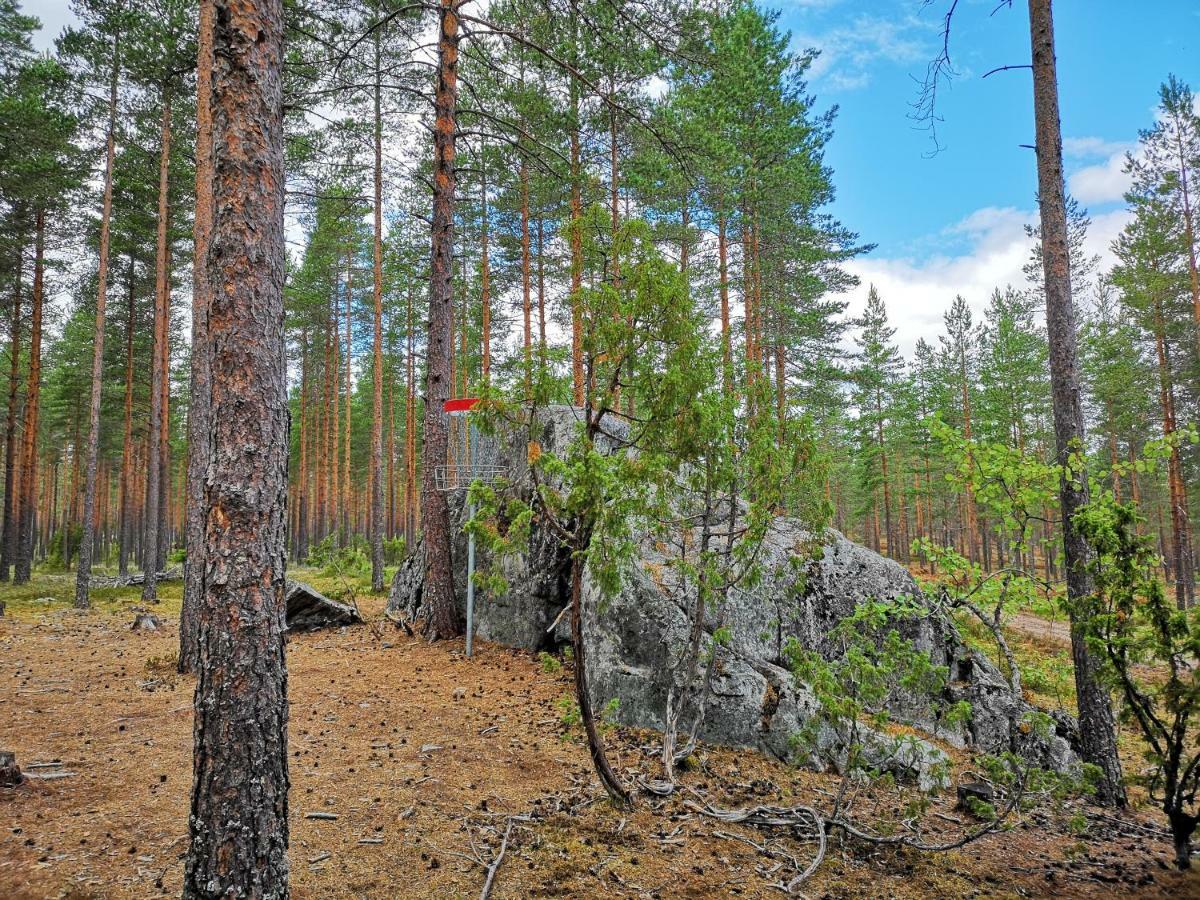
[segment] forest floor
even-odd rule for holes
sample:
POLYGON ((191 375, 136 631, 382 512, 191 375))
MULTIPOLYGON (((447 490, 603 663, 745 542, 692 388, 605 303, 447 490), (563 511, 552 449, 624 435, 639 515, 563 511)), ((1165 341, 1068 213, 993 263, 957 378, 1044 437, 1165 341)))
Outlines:
MULTIPOLYGON (((292 884, 294 898, 452 898, 477 896, 511 815, 530 815, 515 823, 492 897, 776 897, 785 871, 778 860, 723 832, 760 844, 762 834, 704 818, 685 805, 690 794, 621 812, 604 801, 569 713, 570 667, 485 643, 467 660, 461 642, 432 645, 405 635, 381 617, 383 598, 362 595, 366 625, 291 636, 289 650, 292 884)), ((191 767, 193 679, 175 676, 179 583, 164 586, 160 632, 130 632, 138 589, 97 591, 97 608, 83 615, 70 610, 71 578, 42 575, 24 592, 0 592, 9 612, 0 622, 0 749, 12 750, 34 778, 16 789, 0 789, 0 898, 140 898, 180 895, 191 767)), ((1200 873, 1182 876, 1169 867, 1170 847, 1151 810, 1129 813, 1122 824, 1071 800, 1061 807, 1029 810, 1003 831, 958 851, 940 854, 875 849, 834 838, 824 865, 802 888, 806 897, 1200 897, 1200 873)), ((829 803, 837 777, 781 765, 748 751, 707 747, 681 782, 727 805, 829 803)), ((659 775, 654 734, 617 728, 606 736, 619 769, 626 777, 659 775)), ((967 819, 950 796, 934 800, 932 821, 948 835, 967 819)), ((813 847, 774 834, 768 847, 807 862, 813 847)), ((904 799, 890 793, 860 800, 896 810, 904 799)), ((337 586, 303 570, 296 575, 331 593, 337 586)))

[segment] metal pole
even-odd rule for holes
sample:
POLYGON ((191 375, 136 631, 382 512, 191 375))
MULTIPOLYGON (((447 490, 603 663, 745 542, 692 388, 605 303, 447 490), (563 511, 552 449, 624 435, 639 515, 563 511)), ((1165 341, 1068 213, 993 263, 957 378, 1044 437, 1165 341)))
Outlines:
MULTIPOLYGON (((466 626, 466 653, 469 659, 473 654, 474 596, 475 544, 474 535, 472 531, 468 535, 466 626)), ((464 429, 465 451, 464 457, 469 467, 469 479, 474 480, 474 459, 475 445, 474 436, 475 426, 468 416, 465 423, 468 427, 464 429)), ((475 506, 472 501, 468 506, 468 520, 474 519, 475 506)), ((471 484, 468 482, 468 492, 471 484)))
MULTIPOLYGON (((475 567, 475 539, 472 531, 468 536, 467 587, 466 616, 466 655, 471 658, 473 651, 474 586, 473 578, 475 567)), ((469 518, 473 518, 475 514, 475 507, 472 502, 469 506, 469 518)))

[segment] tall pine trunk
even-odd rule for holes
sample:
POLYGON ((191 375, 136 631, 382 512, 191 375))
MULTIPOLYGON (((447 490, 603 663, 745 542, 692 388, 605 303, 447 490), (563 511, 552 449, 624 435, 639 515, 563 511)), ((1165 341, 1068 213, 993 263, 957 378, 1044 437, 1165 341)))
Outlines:
MULTIPOLYGON (((1186 493, 1179 450, 1177 444, 1172 444, 1167 468, 1169 505, 1171 514, 1172 552, 1169 556, 1172 578, 1174 582, 1177 607, 1182 610, 1190 607, 1194 601, 1194 580, 1191 554, 1190 529, 1186 493)), ((1154 299, 1154 311, 1156 354, 1159 374, 1159 388, 1164 438, 1171 440, 1177 432, 1175 391, 1171 371, 1170 351, 1167 342, 1165 319, 1161 301, 1156 295, 1154 299)))
POLYGON ((206 261, 211 292, 206 342, 209 370, 208 476, 204 483, 205 553, 198 611, 199 663, 195 697, 194 773, 183 897, 288 897, 288 833, 287 695, 284 602, 288 432, 283 294, 285 256, 282 81, 283 9, 281 0, 214 0, 211 106, 213 130, 212 222, 206 261))
POLYGON ((10 325, 8 402, 5 429, 4 490, 3 519, 0 525, 0 583, 9 580, 17 549, 18 488, 16 475, 19 462, 16 449, 17 436, 18 401, 20 381, 21 310, 22 306, 21 283, 24 261, 24 247, 17 248, 13 298, 10 315, 10 325))
POLYGON ((438 490, 436 472, 447 464, 448 448, 447 416, 444 407, 451 390, 454 221, 454 204, 456 183, 457 83, 460 32, 457 0, 440 0, 437 78, 435 104, 433 180, 433 215, 431 231, 431 265, 427 344, 426 399, 424 413, 424 445, 422 463, 421 512, 425 562, 423 594, 428 616, 426 635, 430 641, 460 635, 462 627, 454 595, 449 514, 445 493, 438 490))
POLYGON ((413 291, 410 287, 406 294, 406 390, 405 413, 405 484, 404 499, 406 543, 411 546, 416 534, 418 524, 417 515, 418 499, 416 469, 416 399, 414 342, 415 344, 413 291))
POLYGON ((126 360, 122 460, 119 487, 119 547, 118 556, 119 575, 128 575, 128 565, 133 537, 131 496, 133 473, 132 412, 134 379, 135 268, 132 254, 129 259, 126 307, 125 348, 126 360))
POLYGON ((382 300, 383 284, 382 255, 382 99, 380 30, 376 29, 374 40, 374 160, 373 317, 373 410, 371 444, 370 540, 372 569, 372 590, 378 594, 384 589, 384 543, 383 460, 383 420, 382 300))
POLYGON ((166 333, 166 307, 169 302, 168 253, 169 180, 171 98, 169 88, 163 88, 157 226, 155 307, 154 312, 154 347, 153 351, 149 440, 151 451, 148 455, 147 478, 147 495, 143 545, 144 573, 142 600, 157 602, 157 574, 159 567, 159 544, 162 539, 160 505, 167 486, 162 484, 161 441, 165 373, 163 367, 166 333))
POLYGON ((194 246, 190 383, 187 430, 186 505, 184 515, 185 540, 184 591, 181 611, 179 667, 180 673, 195 673, 198 662, 198 613, 203 582, 205 543, 204 483, 209 463, 209 424, 211 393, 208 341, 208 317, 211 298, 211 286, 208 280, 207 258, 213 213, 212 202, 213 180, 211 93, 212 88, 214 7, 213 0, 199 0, 196 115, 197 119, 195 190, 196 195, 193 229, 194 246))
POLYGON ((530 224, 528 162, 522 153, 519 165, 519 178, 521 189, 521 266, 522 288, 523 338, 524 380, 526 398, 532 397, 532 326, 530 224))
POLYGON ((118 86, 120 68, 119 37, 114 37, 107 124, 106 155, 100 236, 98 281, 89 409, 89 425, 86 452, 86 467, 81 535, 76 575, 75 608, 87 609, 90 605, 89 588, 94 537, 96 490, 103 366, 103 358, 113 184, 118 86))
POLYGON ((24 584, 30 580, 34 545, 35 513, 37 508, 37 440, 38 436, 41 368, 41 346, 44 282, 45 210, 40 207, 35 214, 34 267, 31 300, 30 353, 29 372, 24 417, 24 433, 18 542, 14 578, 15 584, 24 584))
POLYGON ((1072 465, 1071 457, 1086 453, 1075 323, 1069 266, 1069 241, 1062 164, 1062 146, 1051 0, 1029 0, 1038 183, 1053 410, 1057 462, 1062 468, 1060 494, 1068 608, 1071 618, 1071 635, 1083 760, 1102 771, 1097 797, 1104 803, 1124 806, 1125 796, 1110 698, 1097 677, 1096 666, 1086 644, 1085 602, 1093 588, 1087 567, 1091 550, 1074 525, 1073 516, 1089 499, 1087 468, 1072 465))

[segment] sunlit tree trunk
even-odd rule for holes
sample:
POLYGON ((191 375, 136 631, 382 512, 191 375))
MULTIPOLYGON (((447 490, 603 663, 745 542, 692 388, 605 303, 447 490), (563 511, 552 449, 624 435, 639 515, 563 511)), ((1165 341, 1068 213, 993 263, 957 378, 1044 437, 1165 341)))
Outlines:
POLYGON ((156 282, 154 320, 154 351, 152 367, 151 403, 149 441, 155 450, 148 455, 147 496, 143 544, 145 574, 142 591, 142 600, 157 602, 157 574, 159 566, 159 544, 163 537, 161 533, 160 497, 168 488, 161 482, 164 471, 161 461, 160 436, 164 414, 162 399, 166 374, 163 367, 167 323, 166 310, 169 303, 168 253, 169 179, 171 97, 168 89, 164 89, 160 148, 156 262, 156 282))
POLYGON ((521 255, 523 332, 524 374, 525 393, 528 397, 532 395, 532 329, 531 284, 530 220, 529 199, 529 177, 527 160, 522 153, 519 166, 519 178, 521 189, 521 255))
POLYGON ((5 428, 4 485, 3 519, 0 528, 0 582, 9 581, 17 547, 18 492, 17 469, 19 462, 17 451, 17 435, 18 401, 20 381, 21 314, 22 304, 21 279, 24 263, 24 247, 18 246, 16 257, 13 298, 10 315, 8 404, 5 428))
POLYGON ((1112 710, 1108 694, 1097 678, 1096 665, 1087 646, 1083 602, 1093 592, 1088 567, 1090 549, 1072 521, 1075 513, 1089 502, 1088 475, 1085 466, 1072 464, 1072 457, 1084 455, 1086 448, 1069 265, 1069 240, 1062 163, 1062 146, 1051 0, 1029 0, 1039 203, 1051 377, 1051 386, 1057 462, 1062 468, 1060 499, 1073 658, 1079 715, 1081 757, 1102 771, 1097 796, 1103 802, 1123 807, 1125 799, 1112 710))
POLYGON ((89 608, 89 587, 95 523, 96 486, 103 370, 103 359, 113 185, 118 85, 120 69, 119 37, 114 38, 108 109, 104 187, 101 220, 98 280, 89 410, 89 426, 86 452, 86 468, 82 520, 82 530, 76 576, 75 608, 89 608))
POLYGON ((14 578, 15 584, 24 584, 30 580, 34 545, 35 514, 37 509, 37 455, 40 401, 42 319, 43 311, 45 236, 45 209, 39 208, 35 214, 34 268, 31 299, 30 358, 24 417, 24 433, 18 542, 14 578))
POLYGON ((121 576, 128 574, 128 564, 133 542, 133 513, 131 502, 133 471, 132 409, 133 401, 134 373, 135 273, 133 259, 130 255, 128 271, 128 283, 125 334, 126 369, 125 374, 124 421, 122 453, 122 463, 119 488, 119 572, 121 576))
MULTIPOLYGON (((1171 565, 1177 605, 1181 610, 1190 607, 1194 601, 1194 582, 1191 555, 1190 528, 1186 492, 1179 449, 1177 445, 1172 445, 1167 468, 1169 504, 1171 515, 1172 543, 1171 565)), ((1175 391, 1171 371, 1170 352, 1167 342, 1165 318, 1161 301, 1156 295, 1154 299, 1154 313, 1156 348, 1164 438, 1173 439, 1177 430, 1175 391)))
POLYGON ((381 109, 382 85, 380 30, 376 29, 374 37, 375 82, 374 87, 374 173, 373 310, 373 404, 371 456, 370 537, 372 569, 372 590, 377 593, 382 592, 384 585, 384 535, 382 407, 383 403, 382 304, 383 284, 382 249, 382 113, 381 109))
POLYGON ((282 71, 283 7, 281 0, 214 0, 212 103, 213 129, 213 218, 206 262, 212 290, 206 343, 211 379, 208 476, 204 486, 206 552, 198 613, 199 663, 194 705, 194 774, 189 821, 189 841, 182 893, 185 898, 288 898, 288 833, 287 694, 284 603, 288 432, 283 290, 285 264, 282 71))
POLYGON ((457 86, 460 31, 457 0, 440 0, 433 164, 433 206, 428 326, 421 497, 425 563, 423 598, 428 611, 427 639, 451 638, 461 633, 461 623, 455 599, 451 555, 449 513, 445 494, 437 489, 436 471, 447 464, 448 446, 447 418, 444 407, 451 390, 454 219, 454 206, 456 182, 457 86))

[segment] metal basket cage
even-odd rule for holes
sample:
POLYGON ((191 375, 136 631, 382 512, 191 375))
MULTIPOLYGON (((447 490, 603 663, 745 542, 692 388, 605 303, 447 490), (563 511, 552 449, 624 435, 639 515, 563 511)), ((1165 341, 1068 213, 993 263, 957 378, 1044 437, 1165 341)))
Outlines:
POLYGON ((507 476, 508 467, 499 465, 466 463, 468 464, 451 464, 435 467, 435 485, 438 491, 466 490, 475 481, 492 484, 507 476))
POLYGON ((470 421, 468 414, 464 411, 453 411, 448 413, 450 421, 449 441, 455 462, 435 467, 435 485, 437 490, 444 492, 466 490, 474 480, 492 485, 507 475, 508 467, 489 461, 497 459, 498 445, 492 436, 483 434, 470 421))

